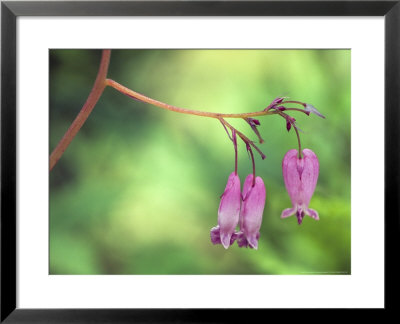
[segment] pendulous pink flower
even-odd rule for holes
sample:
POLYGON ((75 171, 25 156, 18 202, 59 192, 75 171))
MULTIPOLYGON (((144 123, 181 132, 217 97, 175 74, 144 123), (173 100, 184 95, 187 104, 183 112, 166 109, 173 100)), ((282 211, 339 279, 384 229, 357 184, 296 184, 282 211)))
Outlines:
POLYGON ((254 174, 249 174, 246 179, 243 188, 243 201, 240 213, 240 232, 237 233, 237 240, 239 247, 249 247, 256 249, 258 248, 258 240, 260 235, 259 230, 261 226, 266 196, 266 191, 264 183, 261 177, 256 177, 253 184, 254 174))
POLYGON ((319 173, 319 163, 317 157, 314 152, 309 149, 305 149, 302 151, 303 155, 300 159, 298 156, 298 152, 295 148, 286 153, 283 160, 282 165, 283 176, 286 188, 291 199, 293 207, 283 210, 280 218, 285 218, 296 214, 299 226, 301 224, 305 214, 316 220, 319 220, 318 212, 312 209, 308 208, 310 201, 315 189, 319 173))
POLYGON ((240 180, 237 174, 234 172, 230 174, 224 193, 222 194, 219 208, 218 213, 218 226, 212 228, 210 233, 212 244, 222 244, 226 250, 230 245, 232 245, 235 239, 234 233, 237 225, 239 221, 240 207, 241 203, 241 197, 240 180))

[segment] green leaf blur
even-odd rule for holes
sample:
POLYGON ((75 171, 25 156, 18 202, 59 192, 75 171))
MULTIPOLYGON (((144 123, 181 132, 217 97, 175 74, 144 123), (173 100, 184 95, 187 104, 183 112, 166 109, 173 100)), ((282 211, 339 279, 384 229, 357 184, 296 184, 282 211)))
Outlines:
MULTIPOLYGON (((350 274, 351 205, 350 200, 350 119, 351 107, 350 50, 112 50, 108 77, 140 93, 175 106, 199 110, 227 113, 260 111, 279 95, 313 104, 327 119, 292 112, 300 128, 303 148, 310 148, 317 154, 320 164, 319 181, 309 207, 319 211, 320 222, 305 216, 302 226, 298 225, 295 217, 280 219, 281 210, 292 206, 283 182, 281 166, 283 156, 290 149, 298 147, 294 131, 287 132, 285 120, 278 116, 261 116, 259 130, 265 141, 260 147, 267 157, 264 161, 256 155, 257 174, 263 178, 267 191, 267 197, 258 250, 240 249, 236 243, 227 250, 220 245, 212 245, 209 234, 211 227, 216 226, 219 202, 229 174, 234 170, 234 149, 218 120, 170 112, 132 99, 111 88, 106 89, 87 121, 50 174, 50 274, 341 274, 350 274)), ((50 50, 50 154, 84 104, 96 77, 101 54, 100 50, 50 50)), ((243 144, 239 141, 239 173, 242 183, 251 170, 251 164, 243 144)), ((228 119, 254 141, 256 137, 244 121, 228 119)))

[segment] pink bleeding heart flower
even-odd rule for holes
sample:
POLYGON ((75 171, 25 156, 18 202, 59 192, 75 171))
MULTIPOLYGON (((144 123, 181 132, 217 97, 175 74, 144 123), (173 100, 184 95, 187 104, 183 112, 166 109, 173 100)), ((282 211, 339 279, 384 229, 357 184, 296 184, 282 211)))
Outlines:
POLYGON ((306 149, 302 150, 303 155, 300 159, 298 156, 298 150, 294 149, 288 151, 284 157, 282 164, 283 176, 286 188, 291 199, 293 207, 283 210, 280 218, 285 218, 296 214, 299 226, 301 224, 305 214, 316 220, 319 220, 318 212, 312 209, 308 208, 310 201, 315 189, 319 173, 319 163, 317 157, 313 151, 306 149))
POLYGON ((224 193, 222 194, 218 213, 218 226, 212 228, 210 233, 212 244, 222 244, 226 250, 231 244, 233 244, 236 237, 234 234, 236 227, 239 221, 240 208, 241 202, 241 197, 240 180, 237 174, 234 172, 230 174, 224 193))
POLYGON ((261 226, 266 196, 266 191, 264 183, 261 177, 256 177, 253 185, 253 181, 254 177, 253 174, 249 174, 246 179, 243 188, 243 201, 240 213, 240 232, 237 233, 237 240, 239 247, 249 247, 256 249, 258 248, 258 240, 260 235, 259 231, 261 226))

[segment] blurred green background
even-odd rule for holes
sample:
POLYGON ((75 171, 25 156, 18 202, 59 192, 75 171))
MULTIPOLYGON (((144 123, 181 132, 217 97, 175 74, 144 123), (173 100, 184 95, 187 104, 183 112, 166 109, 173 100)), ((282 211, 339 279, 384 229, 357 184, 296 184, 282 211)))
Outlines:
MULTIPOLYGON (((199 110, 228 113, 260 111, 279 95, 313 104, 327 119, 292 112, 300 128, 303 148, 310 148, 317 154, 320 164, 319 181, 309 207, 319 211, 320 222, 306 216, 302 225, 298 225, 295 216, 280 220, 281 210, 292 206, 283 182, 281 166, 283 156, 290 149, 298 147, 294 131, 287 132, 285 121, 279 116, 261 116, 259 130, 266 142, 259 146, 268 157, 263 161, 256 153, 257 174, 263 178, 268 191, 258 250, 239 248, 236 243, 227 250, 210 242, 210 229, 217 224, 217 212, 221 195, 234 165, 234 149, 222 126, 214 119, 174 113, 132 99, 111 88, 106 89, 87 121, 50 174, 50 274, 295 274, 334 273, 349 274, 351 269, 350 166, 350 118, 351 106, 350 50, 112 50, 108 77, 134 90, 150 97, 176 106, 199 110)), ((96 77, 101 55, 101 50, 50 50, 50 154, 84 104, 96 77)), ((239 173, 242 183, 251 170, 251 164, 242 141, 239 145, 239 173)), ((244 120, 229 120, 253 140, 257 138, 244 120)))

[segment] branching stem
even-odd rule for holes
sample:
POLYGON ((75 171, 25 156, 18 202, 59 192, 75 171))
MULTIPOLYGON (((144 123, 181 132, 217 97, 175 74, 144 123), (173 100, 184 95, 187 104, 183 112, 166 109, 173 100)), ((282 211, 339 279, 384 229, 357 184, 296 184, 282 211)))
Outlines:
POLYGON ((261 156, 263 160, 264 158, 265 160, 265 156, 261 150, 255 145, 253 141, 252 141, 244 135, 244 134, 237 130, 225 120, 223 118, 219 118, 220 122, 226 126, 233 131, 235 130, 237 135, 247 144, 253 146, 261 156))
MULTIPOLYGON (((51 171, 71 142, 83 125, 92 111, 98 101, 106 86, 109 86, 130 97, 157 107, 175 112, 218 119, 225 126, 236 133, 246 144, 253 147, 261 156, 264 160, 265 156, 255 144, 242 133, 238 131, 223 118, 243 118, 243 119, 260 116, 271 115, 279 115, 283 117, 288 115, 276 109, 258 111, 256 112, 228 114, 224 113, 220 113, 208 112, 177 107, 148 97, 132 90, 120 84, 113 80, 107 78, 107 74, 111 55, 111 50, 103 50, 99 70, 93 87, 85 103, 75 119, 53 151, 50 156, 50 171, 51 171)), ((301 159, 301 150, 300 139, 297 128, 293 125, 297 135, 299 147, 299 156, 301 159)), ((303 110, 295 108, 287 108, 285 109, 307 113, 303 110)), ((282 103, 294 103, 304 105, 303 103, 296 101, 286 101, 282 103)))
POLYGON ((172 105, 167 104, 162 102, 148 97, 144 95, 134 91, 126 87, 111 79, 107 79, 106 82, 107 85, 112 87, 122 93, 130 97, 138 100, 143 102, 151 104, 160 108, 180 113, 200 116, 220 119, 221 118, 241 118, 261 116, 268 115, 272 115, 278 113, 275 111, 262 111, 246 113, 228 114, 220 113, 208 112, 177 107, 172 105))

